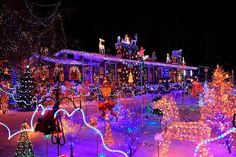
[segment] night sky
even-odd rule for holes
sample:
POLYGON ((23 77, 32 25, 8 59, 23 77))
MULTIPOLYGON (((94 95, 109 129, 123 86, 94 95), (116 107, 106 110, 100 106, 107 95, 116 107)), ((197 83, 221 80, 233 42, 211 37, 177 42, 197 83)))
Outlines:
MULTIPOLYGON (((231 7, 220 6, 216 7, 208 7, 204 4, 198 5, 192 3, 189 5, 173 5, 157 2, 149 2, 144 1, 140 2, 116 1, 110 1, 106 2, 102 1, 76 0, 63 0, 59 9, 62 14, 65 32, 67 39, 67 48, 92 52, 98 52, 98 38, 100 37, 106 40, 105 45, 107 49, 106 52, 110 54, 115 54, 114 44, 118 35, 122 37, 127 33, 132 37, 135 33, 139 34, 138 45, 142 46, 146 49, 145 53, 150 54, 156 50, 158 61, 165 61, 166 53, 170 53, 174 49, 183 49, 183 55, 188 65, 205 65, 215 67, 218 63, 228 70, 236 67, 236 54, 234 46, 236 42, 235 38, 236 30, 236 18, 235 9, 231 7), (75 40, 79 41, 75 45, 75 40)), ((47 4, 58 2, 60 0, 36 0, 38 3, 47 4)))
POLYGON ((157 52, 158 61, 159 60, 164 62, 167 51, 170 53, 173 49, 183 49, 183 54, 186 60, 187 64, 194 65, 211 65, 215 66, 218 62, 226 68, 235 68, 235 63, 236 58, 234 44, 235 46, 235 32, 236 26, 235 22, 236 18, 232 9, 228 8, 188 7, 174 8, 167 5, 149 4, 139 4, 135 6, 131 3, 128 3, 117 1, 115 6, 114 2, 106 3, 96 3, 92 2, 82 3, 70 0, 63 3, 62 8, 64 7, 64 18, 65 32, 70 38, 79 40, 79 48, 86 51, 97 51, 98 47, 98 38, 100 37, 106 40, 105 44, 108 49, 108 53, 115 54, 114 44, 118 35, 128 34, 132 36, 137 32, 139 36, 139 40, 138 44, 146 49, 146 53, 151 54, 153 50, 157 52))

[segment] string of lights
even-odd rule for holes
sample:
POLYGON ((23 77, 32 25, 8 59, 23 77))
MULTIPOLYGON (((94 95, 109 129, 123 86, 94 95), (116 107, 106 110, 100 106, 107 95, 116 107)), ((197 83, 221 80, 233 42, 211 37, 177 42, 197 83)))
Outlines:
MULTIPOLYGON (((34 3, 31 3, 31 6, 27 0, 23 0, 25 1, 25 4, 28 10, 32 17, 34 17, 36 19, 40 20, 42 23, 42 21, 46 21, 51 19, 55 16, 57 12, 59 7, 60 7, 61 2, 58 2, 57 5, 54 6, 56 6, 54 12, 53 10, 52 14, 46 17, 42 18, 35 15, 32 10, 33 6, 34 3)), ((44 5, 48 7, 50 6, 48 5, 44 5)), ((41 5, 41 7, 45 7, 43 6, 41 5)))
MULTIPOLYGON (((69 114, 65 109, 60 109, 55 112, 54 117, 56 117, 58 113, 62 111, 63 112, 69 117, 73 116, 77 111, 80 111, 82 113, 83 119, 84 122, 86 126, 93 130, 98 134, 99 134, 102 140, 103 145, 106 150, 110 152, 117 153, 119 153, 125 156, 126 157, 128 157, 128 155, 124 152, 120 150, 115 150, 108 148, 104 141, 104 138, 102 134, 99 130, 92 126, 87 123, 86 120, 85 114, 83 110, 83 109, 78 108, 74 110, 69 114)), ((43 116, 46 112, 48 110, 52 110, 52 108, 46 108, 40 104, 36 107, 36 108, 31 118, 30 125, 30 129, 26 129, 18 131, 12 134, 10 128, 5 124, 1 122, 0 121, 0 125, 1 125, 7 129, 8 133, 8 140, 9 140, 13 137, 23 132, 34 132, 34 128, 33 123, 34 118, 39 109, 39 108, 43 108, 42 109, 41 115, 43 116)), ((5 91, 0 88, 0 90, 5 92, 5 91)), ((37 103, 37 99, 35 99, 36 101, 37 103)), ((32 101, 31 103, 33 103, 32 101)))
POLYGON ((234 127, 233 127, 224 133, 216 137, 208 139, 203 140, 202 142, 197 145, 194 151, 194 157, 197 157, 198 155, 199 149, 203 146, 211 142, 221 139, 230 134, 236 131, 236 128, 234 127))
MULTIPOLYGON (((103 55, 95 53, 90 53, 82 51, 76 51, 63 49, 63 50, 60 51, 56 53, 55 54, 54 56, 58 57, 64 54, 71 54, 81 56, 83 56, 88 59, 96 59, 98 61, 108 60, 113 61, 125 63, 130 63, 138 65, 140 64, 140 61, 136 60, 123 59, 118 57, 113 56, 103 55)), ((164 63, 158 62, 144 61, 144 64, 158 66, 168 67, 179 68, 183 68, 183 66, 181 65, 177 65, 164 63)), ((197 67, 189 66, 184 66, 185 69, 193 70, 197 70, 197 67)))
POLYGON ((127 153, 123 152, 125 151, 111 149, 105 144, 104 137, 101 132, 101 131, 87 123, 85 114, 83 110, 83 109, 78 108, 73 111, 74 112, 69 113, 64 109, 59 109, 56 113, 55 111, 54 117, 56 117, 59 112, 63 112, 64 113, 69 117, 73 116, 75 112, 76 113, 78 111, 80 111, 82 114, 84 124, 88 127, 96 132, 101 138, 103 146, 107 151, 114 153, 119 153, 125 156, 126 157, 128 157, 127 153))

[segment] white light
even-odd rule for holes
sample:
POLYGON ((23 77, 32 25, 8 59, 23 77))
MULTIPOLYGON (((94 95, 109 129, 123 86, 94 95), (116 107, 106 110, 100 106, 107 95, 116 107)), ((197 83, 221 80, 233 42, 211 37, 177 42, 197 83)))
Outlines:
POLYGON ((78 108, 76 109, 71 113, 70 114, 64 109, 60 109, 56 112, 55 112, 54 116, 55 118, 60 111, 64 112, 68 117, 69 117, 73 116, 75 112, 80 111, 82 114, 83 120, 86 126, 92 129, 93 130, 101 137, 102 143, 105 149, 110 152, 115 153, 119 153, 125 156, 126 157, 128 157, 128 154, 123 151, 119 150, 115 150, 108 148, 104 141, 104 138, 101 132, 96 128, 88 124, 86 121, 85 113, 84 113, 83 109, 78 108))

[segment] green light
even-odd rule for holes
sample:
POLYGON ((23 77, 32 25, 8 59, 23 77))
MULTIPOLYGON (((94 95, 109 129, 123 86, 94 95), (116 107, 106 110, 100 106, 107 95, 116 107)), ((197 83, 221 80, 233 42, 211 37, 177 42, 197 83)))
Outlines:
POLYGON ((106 157, 105 154, 101 153, 102 154, 98 154, 99 157, 106 157))
POLYGON ((45 135, 45 139, 48 139, 52 136, 49 134, 47 135, 45 135))

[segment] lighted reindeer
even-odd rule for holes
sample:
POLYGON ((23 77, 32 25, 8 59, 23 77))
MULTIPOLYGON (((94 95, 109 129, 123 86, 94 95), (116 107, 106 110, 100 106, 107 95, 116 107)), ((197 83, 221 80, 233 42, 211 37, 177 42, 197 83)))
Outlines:
POLYGON ((99 53, 101 54, 105 54, 105 45, 102 43, 105 42, 105 40, 100 38, 99 39, 99 53))
MULTIPOLYGON (((202 141, 202 140, 210 138, 211 134, 211 128, 208 127, 203 121, 195 122, 181 122, 179 116, 179 112, 175 101, 173 97, 164 96, 162 99, 157 101, 153 104, 154 108, 156 108, 160 109, 163 113, 162 125, 163 131, 161 134, 160 145, 160 157, 164 157, 168 154, 169 146, 172 140, 189 141, 196 143, 196 145, 202 141)), ((209 156, 207 147, 208 146, 204 145, 200 148, 199 152, 201 156, 209 156)))

